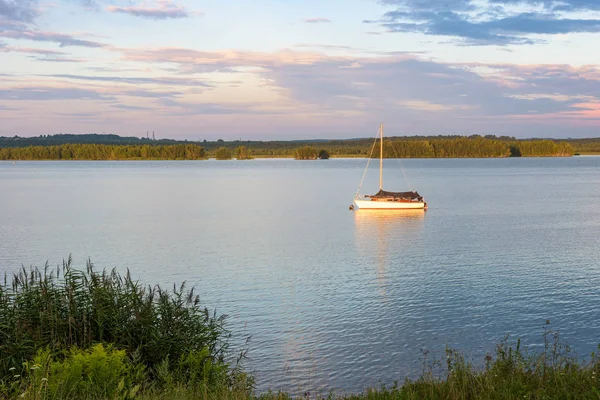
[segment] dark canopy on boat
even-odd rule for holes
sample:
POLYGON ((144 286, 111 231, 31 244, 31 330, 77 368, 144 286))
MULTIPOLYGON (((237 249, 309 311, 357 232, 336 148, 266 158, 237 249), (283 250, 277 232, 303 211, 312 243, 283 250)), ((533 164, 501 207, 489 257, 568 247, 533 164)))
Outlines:
POLYGON ((365 197, 372 198, 397 198, 410 199, 414 200, 423 198, 418 194, 419 193, 414 191, 404 192, 392 192, 381 190, 376 194, 374 195, 367 196, 365 197))

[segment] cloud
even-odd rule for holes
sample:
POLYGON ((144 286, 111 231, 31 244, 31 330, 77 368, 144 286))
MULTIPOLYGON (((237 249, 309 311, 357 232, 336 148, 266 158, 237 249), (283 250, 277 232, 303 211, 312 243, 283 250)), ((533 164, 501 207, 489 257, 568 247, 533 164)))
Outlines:
POLYGON ((37 5, 37 0, 0 0, 0 20, 4 19, 10 21, 15 21, 29 23, 33 21, 38 16, 37 5))
POLYGON ((320 44, 302 43, 298 43, 300 44, 296 44, 292 47, 299 48, 307 48, 311 49, 332 50, 355 51, 360 51, 360 49, 355 48, 351 46, 339 45, 320 44))
POLYGON ((107 45, 97 42, 79 39, 71 35, 51 32, 45 32, 37 30, 23 29, 14 29, 12 30, 0 30, 0 37, 29 40, 41 42, 49 42, 58 43, 60 47, 75 46, 98 48, 106 47, 107 45))
POLYGON ((158 2, 158 6, 153 8, 149 7, 135 6, 128 6, 124 7, 114 6, 108 6, 106 10, 113 13, 122 13, 132 15, 138 17, 157 20, 186 18, 190 17, 190 13, 186 8, 172 3, 172 1, 164 0, 158 2))
POLYGON ((37 56, 39 57, 29 57, 37 61, 46 62, 67 63, 79 63, 86 62, 86 60, 74 58, 62 57, 41 57, 37 56))
POLYGON ((0 42, 0 51, 15 52, 43 55, 50 56, 64 56, 66 53, 58 51, 45 49, 27 48, 15 46, 10 46, 4 45, 4 48, 0 42))
POLYGON ((551 35, 569 33, 600 33, 600 20, 591 15, 587 18, 570 18, 557 11, 600 10, 600 2, 585 0, 570 0, 559 2, 540 0, 492 0, 488 3, 473 2, 469 0, 449 0, 444 2, 443 7, 434 2, 422 0, 382 0, 383 4, 396 6, 395 10, 386 12, 380 21, 363 21, 367 23, 378 23, 390 32, 408 32, 436 36, 447 36, 461 39, 465 45, 490 45, 533 44, 540 41, 528 37, 533 34, 551 35), (507 6, 518 6, 522 9, 530 8, 530 10, 517 12, 507 6), (533 6, 543 6, 545 11, 540 11, 533 6))
POLYGON ((86 70, 95 72, 106 73, 114 73, 121 74, 127 72, 148 72, 148 68, 141 68, 143 67, 135 68, 124 68, 119 66, 113 67, 105 66, 101 67, 95 66, 84 67, 86 70))
POLYGON ((47 87, 43 88, 23 87, 0 89, 0 100, 7 100, 32 101, 76 100, 114 100, 114 98, 93 90, 74 88, 67 88, 47 87))
POLYGON ((55 112, 54 115, 62 116, 72 118, 95 118, 99 117, 98 113, 92 112, 72 112, 68 113, 60 112, 55 112))
POLYGON ((34 54, 28 57, 34 60, 45 62, 85 62, 85 60, 81 59, 66 57, 66 53, 58 51, 52 50, 32 48, 28 48, 4 45, 0 42, 0 52, 13 52, 29 54, 34 54))
MULTIPOLYGON (((311 64, 328 56, 312 51, 294 51, 287 49, 270 53, 265 53, 250 51, 237 51, 233 50, 215 51, 204 51, 182 48, 150 48, 126 49, 114 49, 123 53, 123 59, 130 61, 156 63, 172 63, 178 65, 179 72, 190 73, 199 70, 204 73, 222 71, 233 72, 241 68, 252 67, 279 66, 291 64, 311 64)), ((337 56, 337 58, 345 59, 345 57, 337 56)))
MULTIPOLYGON (((527 7, 542 7, 546 10, 577 11, 589 11, 600 10, 600 3, 595 0, 487 0, 487 9, 492 11, 496 7, 512 6, 527 7)), ((484 3, 480 1, 472 0, 442 0, 438 1, 426 0, 379 0, 381 4, 406 8, 416 10, 434 10, 473 11, 478 10, 484 3)))
MULTIPOLYGON (((248 124, 249 130, 266 121, 281 129, 296 129, 319 126, 325 132, 340 129, 341 123, 353 136, 364 124, 390 120, 390 128, 397 132, 416 133, 484 132, 500 134, 549 135, 547 120, 554 119, 566 120, 551 127, 556 135, 581 119, 589 120, 600 111, 600 71, 597 66, 488 64, 482 63, 445 63, 429 59, 427 55, 395 53, 381 54, 327 55, 332 46, 308 44, 274 52, 242 51, 204 51, 182 48, 110 48, 123 54, 118 62, 125 67, 137 61, 147 70, 123 74, 106 72, 100 76, 76 74, 33 75, 29 87, 23 87, 22 77, 0 90, 0 103, 10 106, 29 104, 18 100, 40 101, 51 100, 89 100, 84 104, 95 104, 98 115, 114 115, 123 125, 129 111, 153 111, 144 114, 154 121, 168 121, 178 127, 197 125, 198 121, 210 121, 211 129, 234 129, 230 115, 238 115, 236 124, 248 124), (230 71, 212 76, 209 82, 203 75, 187 75, 194 71, 230 71), (172 70, 165 76, 153 76, 166 62, 172 70), (237 76, 242 88, 232 90, 229 86, 237 76), (57 89, 40 85, 64 86, 57 89)), ((66 111, 61 103, 46 102, 43 106, 47 113, 66 111)), ((76 108, 67 112, 87 112, 90 108, 76 108)), ((69 125, 69 119, 65 115, 64 124, 69 125)))
POLYGON ((256 112, 249 106, 245 107, 233 106, 224 104, 210 103, 192 103, 179 101, 168 99, 162 99, 158 102, 165 107, 179 109, 177 110, 168 110, 169 115, 185 116, 188 115, 220 115, 243 114, 252 114, 256 112))
POLYGON ((596 11, 600 10, 600 2, 593 0, 562 0, 558 1, 554 0, 489 0, 491 4, 512 5, 544 6, 544 9, 555 11, 596 11))
MULTIPOLYGON (((267 87, 285 97, 290 102, 324 112, 346 112, 397 119, 399 115, 409 118, 441 119, 446 118, 484 118, 521 115, 544 115, 572 110, 573 105, 581 101, 581 96, 596 96, 600 91, 600 73, 594 68, 583 69, 563 65, 555 66, 536 66, 529 69, 516 66, 468 64, 447 64, 426 60, 415 54, 392 54, 374 57, 328 56, 321 53, 284 50, 273 53, 245 52, 205 52, 186 49, 166 49, 123 50, 125 59, 157 63, 171 63, 182 71, 188 71, 196 66, 216 70, 227 68, 248 70, 259 76, 267 87), (491 75, 478 71, 485 68, 493 70, 491 75), (561 99, 551 94, 565 94, 561 99)), ((170 102, 162 104, 192 110, 195 106, 180 102, 170 102)), ((208 108, 213 113, 228 113, 229 109, 208 108)))
POLYGON ((202 87, 209 88, 211 85, 193 78, 171 78, 167 77, 161 78, 137 77, 121 77, 99 76, 89 76, 65 74, 54 74, 52 75, 43 75, 41 76, 77 80, 94 81, 113 82, 137 85, 142 84, 151 84, 168 85, 192 87, 202 87))
MULTIPOLYGON (((150 90, 141 88, 137 88, 132 90, 119 86, 99 87, 93 84, 88 88, 77 86, 58 87, 48 85, 47 81, 44 83, 32 81, 30 86, 23 86, 19 84, 14 87, 10 87, 0 90, 0 100, 27 100, 34 101, 57 100, 75 100, 80 99, 85 100, 116 101, 117 97, 126 97, 163 100, 173 100, 186 94, 186 92, 180 91, 150 90)), ((115 105, 112 107, 125 109, 125 106, 115 105)), ((135 106, 126 106, 130 109, 135 106)), ((7 73, 5 77, 11 77, 7 73)))
MULTIPOLYGON (((95 48, 106 47, 105 44, 93 41, 80 39, 72 35, 53 32, 45 32, 38 29, 33 29, 34 19, 39 15, 38 6, 39 0, 0 0, 0 37, 13 39, 30 40, 40 42, 49 42, 58 43, 61 47, 76 46, 95 48)), ((20 51, 14 49, 10 51, 20 51)))
MULTIPOLYGON (((568 19, 554 19, 553 17, 531 13, 526 13, 490 21, 474 22, 469 21, 468 18, 452 12, 423 13, 419 18, 425 21, 421 23, 386 22, 382 25, 393 32, 419 32, 429 35, 454 36, 467 39, 470 44, 493 44, 497 45, 514 44, 532 44, 536 42, 523 36, 529 34, 557 34, 575 32, 584 32, 595 33, 600 32, 600 20, 568 19)), ((396 21, 396 13, 387 13, 391 21, 396 21)))
POLYGON ((128 96, 146 98, 169 98, 176 97, 180 96, 184 94, 184 92, 178 91, 149 91, 141 89, 134 90, 127 90, 120 93, 120 94, 128 96))
POLYGON ((330 23, 331 21, 330 19, 317 17, 315 18, 310 18, 304 19, 304 22, 307 23, 330 23))
POLYGON ((115 104, 110 107, 125 110, 131 110, 135 111, 140 110, 151 110, 153 109, 148 107, 134 106, 122 104, 115 104))
POLYGON ((567 65, 530 65, 522 66, 506 64, 485 65, 493 71, 487 79, 496 82, 501 86, 512 88, 512 94, 529 95, 533 94, 538 98, 542 92, 548 98, 578 98, 599 96, 600 90, 600 70, 598 66, 587 66, 575 67, 567 65))

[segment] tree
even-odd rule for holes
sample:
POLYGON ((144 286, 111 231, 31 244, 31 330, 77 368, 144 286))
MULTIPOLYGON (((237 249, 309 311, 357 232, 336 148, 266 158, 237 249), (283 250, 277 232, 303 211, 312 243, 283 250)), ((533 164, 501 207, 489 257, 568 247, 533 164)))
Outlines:
POLYGON ((215 158, 218 160, 228 160, 232 158, 232 156, 231 152, 228 148, 224 147, 220 147, 216 150, 215 154, 215 158))
POLYGON ((329 159, 330 155, 329 154, 325 149, 321 149, 319 152, 318 157, 320 159, 329 159))
POLYGON ((240 146, 235 149, 236 158, 239 160, 249 160, 253 158, 250 155, 246 146, 240 146))
POLYGON ((309 146, 303 146, 305 147, 298 148, 295 153, 295 159, 300 160, 314 160, 318 158, 318 154, 319 154, 316 148, 309 146))

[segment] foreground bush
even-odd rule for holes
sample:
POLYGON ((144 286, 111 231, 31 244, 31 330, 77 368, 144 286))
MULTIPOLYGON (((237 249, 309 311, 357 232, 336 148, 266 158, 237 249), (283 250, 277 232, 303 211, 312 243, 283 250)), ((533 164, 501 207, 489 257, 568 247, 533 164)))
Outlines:
MULTIPOLYGON (((168 292, 157 286, 144 286, 133 280, 128 272, 124 277, 114 271, 96 272, 91 262, 87 263, 86 271, 73 270, 70 259, 55 271, 24 268, 9 282, 0 287, 0 380, 7 388, 14 377, 28 371, 24 366, 32 359, 35 366, 52 359, 47 370, 49 376, 62 376, 77 365, 87 365, 84 359, 105 354, 116 362, 125 355, 134 368, 144 368, 144 379, 171 384, 191 382, 228 387, 236 384, 243 376, 237 365, 229 365, 226 361, 230 335, 224 326, 225 316, 219 316, 200 306, 199 299, 191 290, 186 292, 184 284, 168 292), (71 363, 67 369, 55 368, 57 362, 71 363), (100 343, 108 344, 107 348, 95 346, 100 343)), ((112 368, 125 380, 129 369, 112 368)), ((81 367, 82 374, 86 375, 85 368, 81 367)))
POLYGON ((388 389, 372 390, 360 395, 353 395, 343 398, 356 400, 363 399, 590 399, 600 399, 600 356, 593 352, 588 362, 579 361, 572 355, 570 347, 559 339, 559 332, 548 329, 549 321, 547 321, 543 337, 543 352, 532 352, 522 349, 520 339, 513 345, 509 345, 507 338, 497 345, 495 356, 488 354, 484 360, 484 365, 477 367, 460 353, 451 349, 447 349, 443 360, 426 361, 421 376, 415 380, 406 380, 402 386, 394 386, 388 389))
MULTIPOLYGON (((305 393, 294 398, 310 399, 385 400, 402 399, 595 399, 600 396, 600 358, 595 353, 587 363, 580 362, 571 356, 569 347, 558 340, 558 332, 545 330, 543 352, 530 352, 522 349, 519 341, 514 345, 509 345, 506 339, 497 346, 495 356, 487 355, 482 366, 476 367, 457 352, 448 348, 442 360, 425 361, 422 375, 416 380, 405 380, 401 386, 395 385, 389 388, 372 389, 360 394, 335 395, 328 393, 305 393)), ((21 394, 23 398, 49 399, 53 398, 120 399, 136 398, 151 400, 165 399, 214 400, 221 399, 244 400, 256 399, 269 400, 286 400, 294 397, 284 393, 270 392, 259 396, 248 390, 217 383, 210 385, 202 384, 205 380, 186 375, 189 382, 175 382, 155 384, 144 384, 143 371, 126 362, 122 352, 115 349, 96 347, 87 352, 73 351, 63 362, 49 362, 47 357, 49 353, 42 351, 36 358, 28 376, 23 379, 25 390, 21 394)), ((169 372, 166 377, 161 379, 173 379, 169 372)))
MULTIPOLYGON (((88 398, 121 398, 134 397, 141 386, 134 382, 133 366, 129 362, 125 351, 115 349, 111 346, 105 348, 101 343, 87 350, 82 350, 74 348, 67 352, 65 358, 53 358, 49 349, 40 350, 32 362, 26 364, 27 368, 23 372, 25 385, 20 385, 23 392, 20 397, 37 398, 65 399, 88 398)), ((143 383, 143 375, 137 375, 139 383, 143 383)))

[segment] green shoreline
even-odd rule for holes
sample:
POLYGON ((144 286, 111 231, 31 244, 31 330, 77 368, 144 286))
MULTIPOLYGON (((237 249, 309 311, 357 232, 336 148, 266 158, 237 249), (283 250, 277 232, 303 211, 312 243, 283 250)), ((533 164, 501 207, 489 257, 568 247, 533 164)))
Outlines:
MULTIPOLYGON (((0 160, 0 162, 8 163, 13 161, 17 162, 30 161, 57 161, 61 162, 78 161, 94 162, 119 161, 207 161, 211 160, 216 161, 224 161, 226 160, 220 160, 214 157, 206 157, 199 159, 194 159, 174 158, 170 159, 148 158, 103 159, 12 159, 0 160)), ((386 159, 394 160, 395 159, 413 159, 417 160, 438 159, 498 159, 521 158, 571 158, 577 156, 600 156, 600 153, 582 153, 578 155, 569 156, 559 155, 537 156, 505 157, 442 157, 408 157, 400 158, 386 157, 386 159)), ((317 160, 303 160, 297 159, 293 156, 272 156, 271 155, 253 155, 253 159, 283 159, 299 161, 319 161, 317 160)), ((345 155, 334 155, 329 158, 332 159, 367 159, 367 156, 345 155)), ((226 161, 248 161, 249 160, 237 160, 234 156, 226 161)))
MULTIPOLYGON (((379 158, 380 146, 374 146, 374 139, 320 140, 294 141, 226 141, 206 142, 177 141, 170 139, 156 140, 120 137, 115 135, 55 135, 33 138, 10 138, 0 137, 0 160, 43 160, 66 159, 91 160, 160 159, 170 160, 177 159, 204 159, 208 158, 229 159, 236 157, 247 159, 258 157, 263 158, 295 158, 299 159, 372 157, 379 158)), ((474 135, 470 136, 388 137, 383 146, 383 158, 491 158, 545 156, 571 156, 577 154, 600 153, 600 139, 566 139, 562 140, 544 139, 517 139, 509 137, 483 136, 474 135)))
POLYGON ((225 318, 202 307, 197 296, 183 284, 168 291, 156 286, 146 286, 133 279, 128 271, 122 276, 115 270, 97 272, 89 260, 85 270, 73 269, 70 258, 60 268, 22 269, 0 287, 0 397, 8 399, 185 399, 280 400, 293 398, 366 400, 385 399, 493 399, 598 398, 600 394, 600 355, 592 353, 588 362, 577 359, 557 331, 550 328, 550 321, 541 324, 542 340, 539 352, 526 350, 519 340, 510 343, 507 336, 476 366, 459 352, 446 347, 443 358, 428 360, 428 352, 423 352, 423 369, 418 379, 407 379, 388 388, 371 388, 361 393, 333 395, 305 388, 305 395, 293 396, 285 392, 256 393, 254 377, 243 369, 248 347, 233 353, 229 345, 231 335, 226 327, 225 318))

